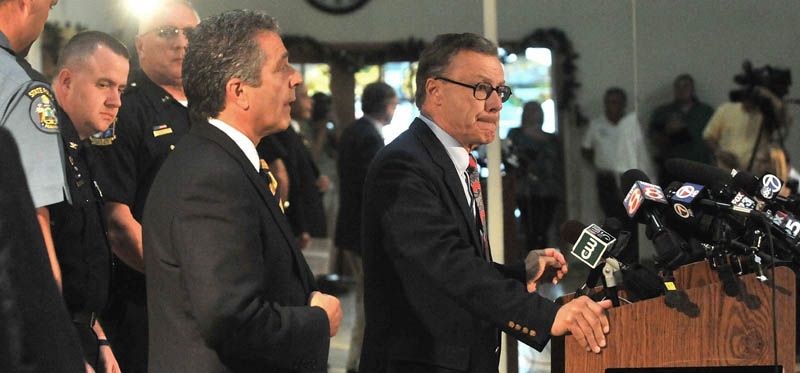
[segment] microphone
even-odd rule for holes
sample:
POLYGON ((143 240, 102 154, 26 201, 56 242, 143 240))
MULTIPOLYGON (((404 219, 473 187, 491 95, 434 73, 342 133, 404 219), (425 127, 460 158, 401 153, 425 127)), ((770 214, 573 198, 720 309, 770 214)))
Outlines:
POLYGON ((734 171, 732 176, 723 170, 719 168, 701 163, 683 159, 669 159, 663 163, 668 172, 678 178, 688 182, 706 186, 710 197, 716 201, 730 201, 730 204, 746 209, 755 209, 759 206, 756 201, 748 196, 753 194, 754 189, 758 189, 758 179, 751 174, 743 171, 734 171))
POLYGON ((647 225, 646 235, 654 244, 656 251, 656 262, 668 270, 674 270, 686 261, 684 251, 689 251, 687 243, 675 232, 665 227, 662 223, 658 208, 667 203, 664 193, 658 185, 651 184, 649 177, 640 170, 632 169, 625 172, 621 177, 621 183, 623 187, 629 189, 623 204, 629 216, 637 221, 647 225))
MULTIPOLYGON (((611 247, 607 247, 603 256, 607 259, 613 259, 618 264, 622 274, 622 280, 628 293, 638 299, 643 300, 657 297, 664 294, 664 285, 660 277, 647 268, 637 263, 627 264, 613 258, 622 253, 627 246, 630 236, 629 232, 621 230, 623 224, 617 219, 612 217, 606 219, 601 229, 607 233, 618 237, 611 247)), ((581 237, 584 233, 589 227, 580 222, 573 220, 569 220, 562 224, 560 230, 562 239, 570 244, 581 241, 581 237)), ((603 272, 604 266, 596 266, 591 270, 585 283, 575 291, 577 295, 589 295, 589 291, 595 287, 603 272)), ((616 286, 607 286, 609 281, 605 281, 604 285, 607 295, 612 299, 612 303, 617 299, 615 290, 616 286)), ((595 233, 586 232, 591 236, 595 233)), ((620 281, 615 280, 613 285, 620 281)))
POLYGON ((597 267, 606 250, 614 245, 617 239, 595 224, 585 226, 581 223, 573 220, 571 220, 562 225, 562 234, 567 234, 565 241, 570 242, 574 242, 571 252, 572 255, 593 269, 597 267), (586 227, 580 230, 579 236, 571 241, 566 238, 574 238, 574 232, 580 228, 580 226, 586 227))
POLYGON ((570 244, 574 243, 571 254, 592 268, 585 283, 576 290, 576 294, 588 295, 590 290, 594 288, 603 271, 603 267, 598 265, 602 259, 609 258, 620 254, 627 245, 630 238, 630 232, 621 231, 622 223, 616 218, 607 218, 602 228, 594 224, 587 226, 580 222, 573 220, 566 221, 561 225, 560 234, 562 239, 570 244), (613 234, 617 234, 620 238, 616 239, 613 234), (609 232, 603 229, 606 228, 609 232))

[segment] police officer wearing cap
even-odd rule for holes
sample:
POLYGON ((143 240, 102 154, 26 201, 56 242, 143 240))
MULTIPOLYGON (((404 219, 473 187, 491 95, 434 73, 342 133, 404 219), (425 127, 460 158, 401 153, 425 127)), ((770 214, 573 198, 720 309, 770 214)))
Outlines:
POLYGON ((59 149, 60 141, 55 99, 49 87, 24 59, 31 45, 42 31, 51 7, 56 5, 57 0, 0 0, 0 126, 11 135, 19 150, 19 158, 5 156, 12 142, 4 135, 3 177, 19 177, 11 186, 2 188, 3 197, 18 196, 18 203, 4 199, 3 207, 15 206, 14 211, 4 210, 3 215, 17 216, 26 221, 7 221, 5 217, 1 221, 4 229, 11 225, 20 228, 1 243, 0 254, 3 260, 2 277, 3 291, 0 296, 3 306, 0 310, 0 332, 3 338, 0 348, 0 365, 3 371, 60 372, 84 372, 79 343, 53 276, 60 278, 50 235, 48 210, 43 206, 63 201, 69 195, 66 187, 64 169, 59 149), (37 207, 39 228, 34 217, 33 207, 37 207), (20 159, 24 173, 18 172, 20 159), (30 196, 25 192, 30 185, 30 196))
POLYGON ((72 203, 63 202, 49 206, 52 234, 58 262, 62 270, 63 295, 80 339, 85 361, 96 371, 119 372, 116 360, 102 328, 96 318, 106 305, 111 274, 111 258, 102 218, 102 195, 94 176, 99 170, 93 170, 94 150, 88 141, 92 135, 106 130, 115 118, 121 104, 120 96, 125 87, 129 68, 129 52, 123 44, 109 35, 98 31, 88 31, 77 34, 66 44, 59 58, 57 75, 53 83, 53 89, 59 102, 59 117, 65 156, 68 182, 72 203))
POLYGON ((199 23, 199 17, 189 3, 178 0, 162 1, 160 7, 140 23, 136 44, 141 70, 134 72, 122 97, 122 104, 117 121, 102 134, 91 138, 92 143, 99 152, 104 174, 97 177, 104 194, 104 213, 107 224, 109 241, 113 252, 117 258, 112 286, 111 304, 103 325, 123 372, 144 372, 147 368, 147 318, 141 228, 143 207, 152 182, 165 159, 189 130, 189 122, 181 76, 182 62, 187 44, 186 33, 199 23))

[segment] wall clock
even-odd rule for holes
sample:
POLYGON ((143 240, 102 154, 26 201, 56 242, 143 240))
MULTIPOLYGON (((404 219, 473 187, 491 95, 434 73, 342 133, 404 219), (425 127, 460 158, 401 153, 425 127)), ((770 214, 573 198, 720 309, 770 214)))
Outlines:
POLYGON ((370 0, 305 0, 310 4, 316 8, 328 13, 337 14, 343 14, 355 11, 368 2, 370 0))

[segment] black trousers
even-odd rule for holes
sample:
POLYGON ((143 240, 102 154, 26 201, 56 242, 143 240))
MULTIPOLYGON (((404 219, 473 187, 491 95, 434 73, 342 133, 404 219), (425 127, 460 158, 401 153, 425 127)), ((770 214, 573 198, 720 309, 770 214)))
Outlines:
POLYGON ((111 317, 103 319, 103 328, 113 349, 116 358, 122 372, 131 373, 147 373, 148 335, 147 308, 146 303, 120 297, 115 300, 114 309, 111 317))

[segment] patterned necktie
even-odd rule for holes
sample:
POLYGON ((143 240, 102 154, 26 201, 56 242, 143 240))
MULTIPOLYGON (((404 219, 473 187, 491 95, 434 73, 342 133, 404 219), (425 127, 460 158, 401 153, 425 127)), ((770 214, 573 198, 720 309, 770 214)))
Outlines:
POLYGON ((471 193, 476 210, 476 221, 483 246, 486 260, 490 262, 492 261, 488 238, 486 232, 486 228, 485 211, 483 203, 482 190, 480 182, 478 169, 476 161, 470 153, 467 171, 469 178, 471 193))
POLYGON ((270 191, 278 200, 278 204, 282 212, 284 212, 283 202, 278 194, 278 182, 270 171, 268 164, 264 159, 260 159, 260 163, 261 169, 259 173, 265 178, 269 187, 270 191))

